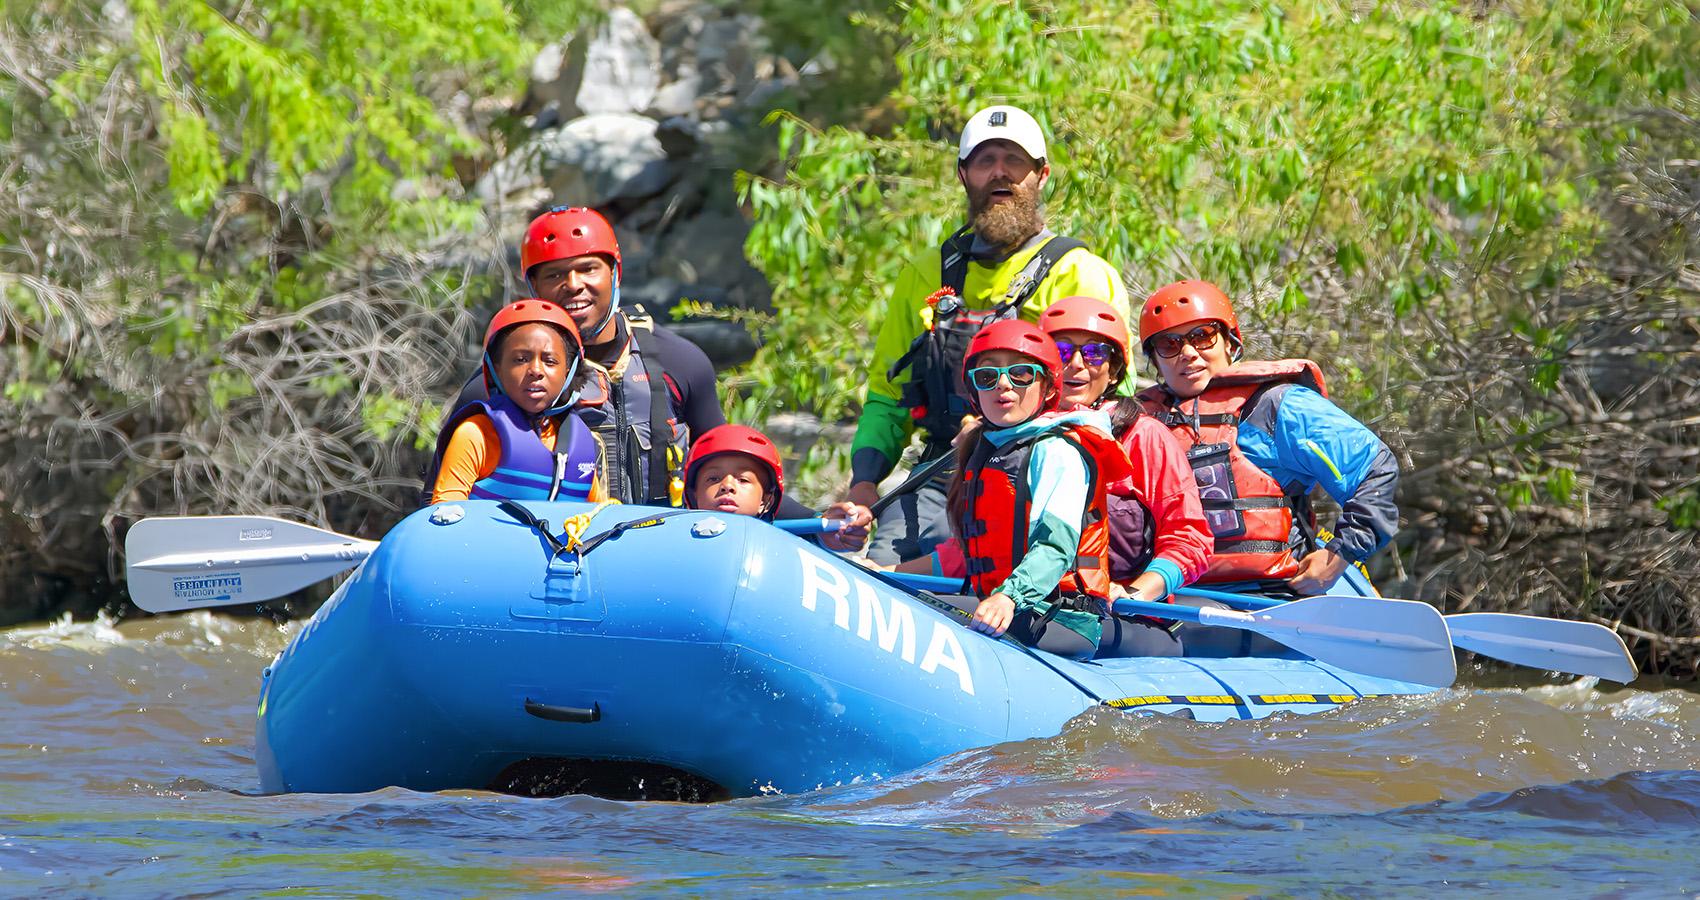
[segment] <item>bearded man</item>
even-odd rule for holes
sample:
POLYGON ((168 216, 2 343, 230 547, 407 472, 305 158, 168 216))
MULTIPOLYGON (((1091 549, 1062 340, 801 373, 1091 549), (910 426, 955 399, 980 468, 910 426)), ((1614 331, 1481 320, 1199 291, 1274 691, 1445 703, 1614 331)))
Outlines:
MULTIPOLYGON (((962 358, 973 335, 992 322, 1017 316, 1032 321, 1054 301, 1077 294, 1104 300, 1127 316, 1126 294, 1117 270, 1073 238, 1060 237, 1046 228, 1042 192, 1051 174, 1044 134, 1032 116, 1012 106, 991 106, 973 115, 960 136, 957 175, 966 195, 968 223, 940 246, 914 257, 901 272, 883 318, 868 375, 868 392, 852 448, 852 483, 846 498, 866 507, 879 498, 878 484, 893 471, 914 434, 924 434, 923 460, 947 454, 970 409, 960 377, 962 358)), ((949 466, 882 512, 868 556, 886 565, 928 554, 949 535, 945 498, 949 466)))

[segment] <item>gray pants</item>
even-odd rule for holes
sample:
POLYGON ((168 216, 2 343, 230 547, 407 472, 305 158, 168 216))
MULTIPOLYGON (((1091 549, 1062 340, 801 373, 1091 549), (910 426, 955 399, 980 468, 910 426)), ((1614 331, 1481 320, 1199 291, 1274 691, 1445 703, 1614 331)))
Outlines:
POLYGON ((867 556, 876 563, 890 565, 930 554, 937 545, 949 539, 950 533, 946 503, 949 474, 943 473, 904 495, 885 509, 877 519, 875 532, 868 543, 867 556))

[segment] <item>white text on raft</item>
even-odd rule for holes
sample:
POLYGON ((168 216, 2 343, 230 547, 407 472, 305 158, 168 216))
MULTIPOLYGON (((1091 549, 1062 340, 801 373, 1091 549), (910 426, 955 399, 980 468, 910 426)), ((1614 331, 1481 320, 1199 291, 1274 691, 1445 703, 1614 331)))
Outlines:
MULTIPOLYGON (((912 664, 916 664, 916 622, 913 605, 902 599, 891 596, 889 612, 871 584, 859 578, 855 583, 856 599, 857 636, 912 664)), ((833 600, 833 624, 847 631, 851 630, 851 582, 841 570, 803 548, 798 548, 802 571, 801 603, 804 609, 815 611, 822 595, 833 600)), ((957 637, 958 626, 934 618, 930 640, 919 665, 922 671, 930 674, 941 668, 956 673, 960 690, 969 695, 974 694, 973 680, 965 653, 957 637)))

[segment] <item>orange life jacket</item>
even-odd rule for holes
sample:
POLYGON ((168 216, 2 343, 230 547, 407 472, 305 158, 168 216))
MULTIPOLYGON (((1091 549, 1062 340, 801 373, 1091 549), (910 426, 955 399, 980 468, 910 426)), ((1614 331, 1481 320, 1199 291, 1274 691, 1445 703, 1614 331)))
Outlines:
POLYGON ((1205 515, 1215 537, 1215 553, 1200 583, 1287 579, 1297 572, 1297 557, 1313 547, 1315 528, 1307 492, 1296 485, 1291 491, 1245 457, 1238 443, 1238 429, 1255 406, 1253 398, 1274 385, 1293 382, 1327 395, 1320 367, 1308 359, 1242 362, 1213 377, 1205 391, 1194 400, 1181 400, 1161 384, 1137 395, 1145 410, 1171 429, 1185 450, 1198 484, 1205 515))
POLYGON ((1070 424, 1000 447, 981 437, 963 470, 962 534, 970 587, 978 596, 986 597, 1008 578, 1028 550, 1031 490, 1027 477, 1027 466, 1034 444, 1045 437, 1058 436, 1081 451, 1089 477, 1088 505, 1081 527, 1081 538, 1074 567, 1063 575, 1058 586, 1064 600, 1084 594, 1107 600, 1110 589, 1107 495, 1129 493, 1131 469, 1119 442, 1093 428, 1070 424))

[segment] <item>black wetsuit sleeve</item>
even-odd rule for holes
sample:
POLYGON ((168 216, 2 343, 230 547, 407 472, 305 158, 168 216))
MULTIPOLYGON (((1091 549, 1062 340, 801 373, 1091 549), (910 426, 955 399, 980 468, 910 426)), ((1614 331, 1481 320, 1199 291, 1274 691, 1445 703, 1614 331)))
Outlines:
POLYGON ((1336 534, 1325 547, 1348 561, 1357 562, 1368 558, 1388 542, 1398 530, 1399 515, 1396 498, 1399 475, 1397 463, 1391 451, 1383 446, 1377 454, 1352 497, 1343 503, 1336 524, 1336 534))
POLYGON ((895 463, 879 450, 871 447, 864 447, 853 452, 852 460, 852 483, 866 481, 877 484, 884 480, 895 469, 895 463))
POLYGON ((727 423, 718 399, 716 377, 712 364, 699 347, 668 329, 655 327, 653 341, 655 358, 672 383, 669 390, 675 390, 680 413, 694 440, 710 429, 727 423))

